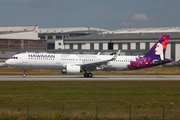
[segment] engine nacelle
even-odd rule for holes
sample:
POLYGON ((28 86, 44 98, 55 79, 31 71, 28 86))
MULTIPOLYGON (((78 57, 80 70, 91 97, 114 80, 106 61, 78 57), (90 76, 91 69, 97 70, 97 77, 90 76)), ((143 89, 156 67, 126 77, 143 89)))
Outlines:
POLYGON ((62 70, 62 74, 79 74, 81 71, 80 66, 74 65, 65 65, 67 66, 63 69, 62 70))

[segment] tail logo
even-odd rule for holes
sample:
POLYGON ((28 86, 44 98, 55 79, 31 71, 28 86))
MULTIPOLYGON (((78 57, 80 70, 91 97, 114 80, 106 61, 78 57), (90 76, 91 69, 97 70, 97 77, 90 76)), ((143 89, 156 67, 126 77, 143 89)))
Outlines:
POLYGON ((160 40, 157 44, 155 50, 155 55, 159 55, 161 60, 164 60, 165 51, 167 47, 168 41, 169 40, 164 37, 165 40, 160 40))
POLYGON ((155 55, 159 55, 162 61, 163 60, 164 60, 163 45, 160 43, 159 42, 156 46, 155 51, 155 55))
POLYGON ((171 62, 171 60, 167 60, 169 59, 165 58, 165 54, 166 50, 170 35, 166 34, 168 35, 164 34, 166 35, 162 35, 158 40, 146 54, 141 57, 136 57, 135 60, 130 61, 130 64, 126 66, 130 67, 128 68, 131 69, 138 69, 148 67, 152 67, 150 66, 157 65, 167 63, 171 62), (154 61, 160 61, 159 64, 155 63, 157 64, 154 64, 154 61), (163 62, 163 63, 160 62, 164 61, 163 62))
POLYGON ((168 48, 167 47, 168 41, 168 39, 163 38, 165 39, 162 43, 164 49, 168 48))

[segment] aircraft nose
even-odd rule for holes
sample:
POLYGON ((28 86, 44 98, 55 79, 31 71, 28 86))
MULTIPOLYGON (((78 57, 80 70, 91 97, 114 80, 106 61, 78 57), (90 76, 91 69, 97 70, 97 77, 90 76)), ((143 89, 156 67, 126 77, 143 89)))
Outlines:
POLYGON ((5 64, 8 65, 10 64, 10 60, 9 59, 5 61, 5 64))

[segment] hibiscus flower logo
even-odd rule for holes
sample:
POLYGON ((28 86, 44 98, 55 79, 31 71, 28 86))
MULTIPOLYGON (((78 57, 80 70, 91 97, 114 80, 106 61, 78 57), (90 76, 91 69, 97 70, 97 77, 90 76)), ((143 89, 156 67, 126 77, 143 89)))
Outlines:
POLYGON ((130 65, 129 63, 128 68, 133 70, 136 69, 146 68, 149 64, 150 66, 151 61, 151 58, 137 57, 135 61, 130 61, 130 65))

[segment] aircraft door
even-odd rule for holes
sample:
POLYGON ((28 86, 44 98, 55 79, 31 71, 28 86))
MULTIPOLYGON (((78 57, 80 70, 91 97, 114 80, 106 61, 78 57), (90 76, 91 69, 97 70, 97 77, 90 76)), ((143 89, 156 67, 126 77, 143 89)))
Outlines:
POLYGON ((59 56, 57 56, 56 63, 56 64, 60 64, 60 60, 59 56))
POLYGON ((25 55, 21 57, 22 61, 22 63, 27 63, 27 54, 25 54, 25 55))

